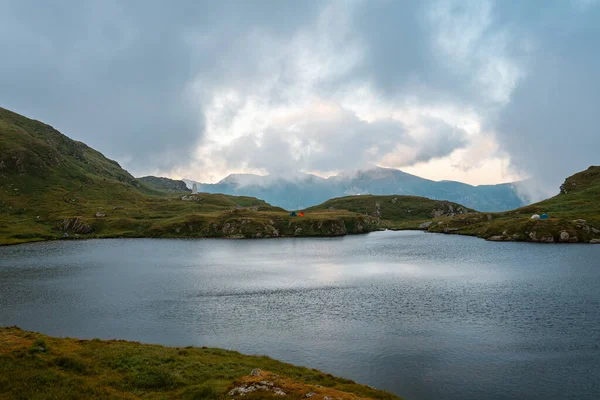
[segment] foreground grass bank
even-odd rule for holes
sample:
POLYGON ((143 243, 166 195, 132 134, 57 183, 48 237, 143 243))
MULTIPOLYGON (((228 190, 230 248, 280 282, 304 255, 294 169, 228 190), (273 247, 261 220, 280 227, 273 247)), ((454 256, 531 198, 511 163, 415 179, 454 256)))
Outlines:
POLYGON ((326 397, 344 399, 399 399, 395 395, 311 369, 295 366, 277 361, 264 356, 248 356, 236 352, 210 348, 187 348, 168 347, 115 340, 82 340, 67 338, 56 338, 22 330, 16 327, 2 327, 0 331, 0 398, 9 399, 232 399, 241 397, 245 399, 274 398, 297 399, 305 398, 322 399, 326 397))

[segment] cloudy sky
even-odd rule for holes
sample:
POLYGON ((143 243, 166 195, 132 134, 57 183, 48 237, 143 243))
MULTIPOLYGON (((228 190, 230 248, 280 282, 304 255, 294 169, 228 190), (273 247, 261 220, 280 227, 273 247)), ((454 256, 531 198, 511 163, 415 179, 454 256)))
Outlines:
POLYGON ((326 175, 376 165, 397 168, 432 179, 453 179, 475 184, 503 182, 530 177, 544 187, 554 188, 568 175, 600 162, 600 2, 593 0, 550 0, 508 1, 501 0, 361 1, 174 1, 0 0, 0 105, 48 123, 75 139, 83 141, 119 162, 136 176, 150 174, 215 182, 231 172, 293 174, 299 171, 326 175))

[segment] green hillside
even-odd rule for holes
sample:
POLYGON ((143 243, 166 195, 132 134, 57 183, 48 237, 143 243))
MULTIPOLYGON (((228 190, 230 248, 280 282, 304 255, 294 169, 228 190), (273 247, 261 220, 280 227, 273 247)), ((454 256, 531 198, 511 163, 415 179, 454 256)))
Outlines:
POLYGON ((202 399, 209 400, 238 398, 251 399, 272 399, 277 398, 300 399, 309 397, 313 399, 399 399, 395 395, 311 369, 290 365, 262 356, 248 356, 232 351, 210 348, 176 348, 116 340, 102 341, 97 339, 91 340, 64 339, 51 337, 11 327, 0 330, 0 399, 202 399), (248 394, 242 394, 247 389, 248 394))
POLYGON ((429 231, 471 235, 497 241, 510 240, 542 242, 567 242, 600 243, 600 166, 592 166, 588 169, 569 177, 561 187, 561 192, 556 196, 540 202, 508 212, 499 213, 471 214, 440 219, 436 221, 429 227, 429 231), (532 215, 536 214, 540 215, 545 213, 550 217, 546 220, 531 219, 532 215))
POLYGON ((286 211, 255 198, 212 194, 168 194, 151 184, 137 180, 116 163, 83 143, 72 140, 48 125, 0 108, 0 244, 9 244, 40 240, 103 237, 228 237, 327 236, 366 232, 379 228, 377 219, 347 212, 334 215, 327 213, 314 213, 304 218, 289 217, 286 211))
POLYGON ((306 209, 308 213, 318 211, 323 212, 327 211, 332 212, 343 210, 379 218, 382 220, 382 225, 391 229, 418 229, 420 225, 436 217, 475 212, 459 204, 447 201, 432 200, 424 197, 393 195, 381 196, 371 195, 341 197, 329 200, 317 206, 306 209))

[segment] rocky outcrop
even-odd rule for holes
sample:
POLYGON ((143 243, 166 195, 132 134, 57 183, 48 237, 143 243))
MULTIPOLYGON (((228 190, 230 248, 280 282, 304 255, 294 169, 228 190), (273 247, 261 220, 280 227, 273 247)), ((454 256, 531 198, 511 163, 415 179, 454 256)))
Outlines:
POLYGON ((445 201, 440 201, 435 209, 431 210, 431 216, 434 218, 445 216, 449 216, 452 217, 458 214, 464 214, 470 211, 464 208, 465 207, 459 206, 455 207, 452 203, 445 201))
POLYGON ((497 235, 487 238, 487 240, 492 241, 504 241, 506 240, 504 236, 500 235, 497 235))
POLYGON ((182 223, 174 224, 167 228, 171 235, 191 237, 253 238, 300 237, 330 237, 372 232, 380 229, 380 220, 375 218, 362 216, 337 218, 314 218, 294 217, 272 218, 266 221, 260 218, 248 217, 235 217, 230 213, 231 217, 224 221, 216 221, 210 222, 202 217, 194 216, 189 216, 188 220, 182 223))
POLYGON ((85 222, 84 220, 78 217, 74 217, 72 218, 64 219, 58 226, 59 230, 66 232, 70 232, 80 234, 88 234, 93 232, 93 227, 85 222))
POLYGON ((533 231, 528 234, 530 241, 544 243, 553 243, 555 242, 553 237, 549 235, 544 235, 540 237, 537 236, 537 232, 533 231))
POLYGON ((199 201, 201 200, 200 196, 194 195, 183 195, 185 196, 181 196, 181 200, 184 201, 199 201))
POLYGON ((433 221, 428 221, 426 222, 425 222, 421 224, 420 224, 418 228, 421 229, 425 229, 425 230, 429 228, 433 223, 433 221))
POLYGON ((244 376, 237 379, 227 392, 230 399, 242 398, 263 399, 281 398, 302 399, 341 400, 357 400, 364 397, 359 397, 353 393, 344 392, 328 387, 316 384, 310 384, 297 381, 289 377, 258 369, 254 369, 250 375, 244 376))
POLYGON ((578 240, 577 236, 568 232, 563 230, 562 232, 561 230, 559 237, 559 241, 565 243, 574 243, 578 242, 578 240))
POLYGON ((175 235, 203 237, 244 238, 308 237, 326 237, 343 236, 347 234, 356 234, 372 232, 380 229, 380 220, 375 218, 362 216, 325 219, 315 219, 299 217, 284 218, 278 219, 273 218, 266 221, 249 217, 233 217, 221 222, 213 222, 208 224, 191 216, 189 220, 181 224, 175 224, 168 229, 175 235))
POLYGON ((381 207, 380 203, 375 203, 375 213, 374 211, 373 216, 378 218, 381 217, 381 207))

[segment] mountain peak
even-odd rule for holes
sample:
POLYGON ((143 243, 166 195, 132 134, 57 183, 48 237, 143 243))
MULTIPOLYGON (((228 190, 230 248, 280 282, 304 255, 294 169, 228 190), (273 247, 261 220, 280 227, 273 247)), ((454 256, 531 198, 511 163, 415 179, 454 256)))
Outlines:
POLYGON ((234 184, 243 185, 252 184, 256 184, 264 180, 265 176, 255 174, 241 173, 235 173, 227 176, 218 182, 218 184, 234 184))

